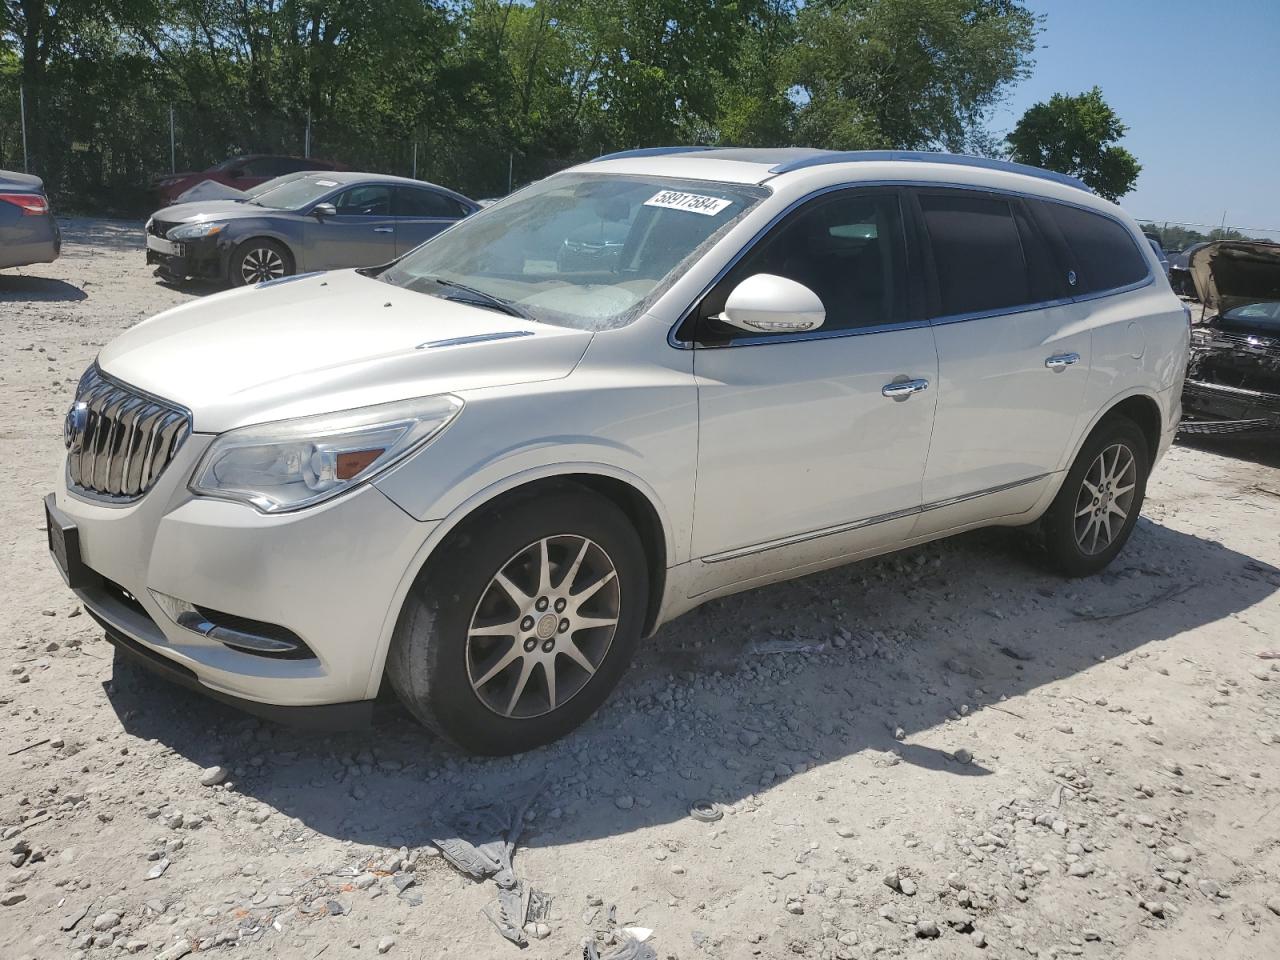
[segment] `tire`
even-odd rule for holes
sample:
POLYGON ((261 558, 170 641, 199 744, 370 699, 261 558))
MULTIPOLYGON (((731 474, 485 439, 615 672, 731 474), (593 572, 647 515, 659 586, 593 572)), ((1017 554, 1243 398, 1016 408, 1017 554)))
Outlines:
POLYGON ((280 242, 266 238, 253 238, 243 242, 233 251, 228 264, 228 278, 233 288, 292 275, 295 271, 295 261, 289 249, 280 242))
POLYGON ((1145 490, 1150 467, 1150 454, 1145 436, 1137 425, 1126 417, 1116 415, 1103 421, 1087 439, 1043 519, 1042 532, 1045 547, 1054 565, 1067 577, 1092 576, 1107 567, 1123 548, 1136 524, 1145 496, 1145 490))
POLYGON ((405 600, 388 653, 386 676, 403 705, 430 730, 468 751, 492 756, 520 753, 558 739, 580 725, 602 704, 626 669, 640 636, 648 603, 649 577, 642 542, 625 514, 610 501, 586 489, 564 488, 509 501, 460 528, 434 553, 405 600), (544 555, 549 574, 539 587, 544 555), (548 679, 548 664, 554 676, 554 701, 548 679))

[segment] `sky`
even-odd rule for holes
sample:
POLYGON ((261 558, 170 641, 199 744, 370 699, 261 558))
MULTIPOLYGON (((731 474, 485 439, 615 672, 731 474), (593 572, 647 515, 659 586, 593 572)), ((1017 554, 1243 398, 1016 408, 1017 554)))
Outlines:
POLYGON ((1018 86, 990 121, 992 132, 1008 133, 1026 108, 1057 93, 1080 93, 1096 85, 1129 129, 1122 142, 1144 167, 1134 190, 1119 201, 1128 212, 1143 220, 1191 221, 1217 226, 1225 213, 1227 226, 1265 228, 1280 240, 1280 30, 1280 0, 1027 0, 1027 7, 1044 16, 1032 76, 1018 86))

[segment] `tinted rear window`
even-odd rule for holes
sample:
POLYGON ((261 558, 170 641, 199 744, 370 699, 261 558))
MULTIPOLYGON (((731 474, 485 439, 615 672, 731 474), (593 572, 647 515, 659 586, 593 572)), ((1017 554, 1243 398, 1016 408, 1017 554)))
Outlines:
POLYGON ((1072 292, 1078 295, 1107 291, 1143 280, 1149 273, 1147 261, 1127 229, 1108 217, 1065 204, 1039 202, 1044 210, 1061 231, 1070 251, 1071 267, 1078 277, 1072 292))
POLYGON ((920 194, 919 199, 932 249, 942 316, 993 311, 1032 303, 1044 298, 1033 292, 1021 238, 1010 201, 998 198, 957 193, 950 194, 920 194))

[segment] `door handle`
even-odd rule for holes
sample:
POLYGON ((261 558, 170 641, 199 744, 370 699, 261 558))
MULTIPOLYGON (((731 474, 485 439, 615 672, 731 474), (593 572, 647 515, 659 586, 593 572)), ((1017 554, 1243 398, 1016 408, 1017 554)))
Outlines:
POLYGON ((373 232, 380 233, 393 233, 394 228, 389 226, 373 227, 373 232))
POLYGON ((906 400, 913 394, 927 390, 929 385, 929 381, 922 379, 915 379, 890 383, 882 387, 882 396, 899 401, 906 400))
POLYGON ((1055 372, 1061 372, 1069 366, 1079 362, 1081 358, 1079 354, 1072 352, 1050 356, 1045 361, 1045 367, 1055 372))

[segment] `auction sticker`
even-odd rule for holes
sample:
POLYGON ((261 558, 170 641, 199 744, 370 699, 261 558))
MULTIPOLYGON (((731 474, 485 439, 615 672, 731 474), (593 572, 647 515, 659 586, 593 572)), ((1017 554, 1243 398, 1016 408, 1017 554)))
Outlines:
POLYGON ((667 190, 655 195, 643 204, 647 206, 686 211, 708 216, 714 216, 732 204, 731 200, 708 196, 667 190))

